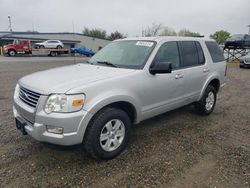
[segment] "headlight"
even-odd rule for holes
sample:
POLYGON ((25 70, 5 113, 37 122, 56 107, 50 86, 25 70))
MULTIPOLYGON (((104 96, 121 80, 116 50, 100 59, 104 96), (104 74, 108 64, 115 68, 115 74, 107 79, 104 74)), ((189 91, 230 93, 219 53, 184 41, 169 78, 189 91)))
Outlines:
POLYGON ((70 95, 60 94, 53 94, 49 96, 45 104, 44 111, 49 114, 49 113, 56 112, 75 112, 81 110, 84 103, 85 97, 83 94, 70 95))

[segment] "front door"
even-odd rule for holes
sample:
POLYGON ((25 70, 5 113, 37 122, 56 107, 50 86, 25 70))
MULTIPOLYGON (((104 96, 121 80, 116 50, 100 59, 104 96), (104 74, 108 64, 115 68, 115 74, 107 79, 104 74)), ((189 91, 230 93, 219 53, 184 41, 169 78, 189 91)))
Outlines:
POLYGON ((183 86, 184 88, 183 75, 182 70, 179 70, 180 64, 180 59, 178 47, 177 42, 171 41, 163 44, 159 49, 154 59, 153 63, 164 62, 168 62, 172 63, 172 67, 173 69, 172 73, 157 74, 153 75, 147 72, 145 78, 145 82, 147 86, 145 90, 141 92, 143 106, 142 115, 143 119, 145 119, 175 108, 181 106, 183 99, 183 86))

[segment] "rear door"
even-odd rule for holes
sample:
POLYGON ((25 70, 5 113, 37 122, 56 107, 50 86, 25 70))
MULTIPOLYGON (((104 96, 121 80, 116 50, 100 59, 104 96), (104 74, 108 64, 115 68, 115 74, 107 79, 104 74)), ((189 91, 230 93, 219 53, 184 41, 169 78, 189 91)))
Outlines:
POLYGON ((207 65, 203 51, 200 42, 196 41, 181 41, 179 43, 181 51, 181 68, 183 76, 184 82, 184 98, 186 103, 189 103, 194 101, 198 98, 204 84, 209 74, 209 69, 207 65))

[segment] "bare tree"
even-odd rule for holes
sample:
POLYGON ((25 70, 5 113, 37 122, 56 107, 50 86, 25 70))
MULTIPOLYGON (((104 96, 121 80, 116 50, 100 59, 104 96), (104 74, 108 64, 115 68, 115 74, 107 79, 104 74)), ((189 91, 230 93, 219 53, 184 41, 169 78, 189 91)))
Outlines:
POLYGON ((162 29, 162 25, 161 24, 153 23, 152 26, 148 26, 146 29, 142 29, 142 36, 156 36, 158 35, 160 30, 162 29))
POLYGON ((164 27, 160 33, 160 36, 177 36, 177 35, 176 31, 172 28, 165 26, 167 27, 164 27))

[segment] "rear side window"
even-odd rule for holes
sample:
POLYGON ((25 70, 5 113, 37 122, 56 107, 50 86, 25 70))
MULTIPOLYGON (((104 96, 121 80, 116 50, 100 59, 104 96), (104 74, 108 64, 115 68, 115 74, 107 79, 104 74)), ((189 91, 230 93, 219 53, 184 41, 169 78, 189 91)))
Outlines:
POLYGON ((197 44, 193 41, 183 41, 179 44, 181 44, 182 53, 183 61, 183 65, 181 66, 186 67, 187 67, 199 65, 199 57, 196 45, 197 44))
POLYGON ((199 42, 196 41, 195 43, 197 48, 198 57, 199 61, 199 64, 204 64, 205 63, 205 59, 203 51, 199 42))
POLYGON ((225 60, 223 54, 223 53, 221 49, 216 42, 210 41, 206 41, 208 42, 205 42, 211 56, 214 63, 223 61, 225 60))

